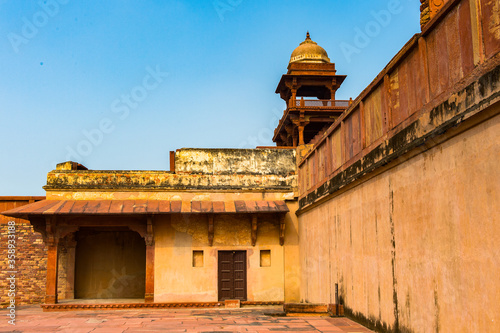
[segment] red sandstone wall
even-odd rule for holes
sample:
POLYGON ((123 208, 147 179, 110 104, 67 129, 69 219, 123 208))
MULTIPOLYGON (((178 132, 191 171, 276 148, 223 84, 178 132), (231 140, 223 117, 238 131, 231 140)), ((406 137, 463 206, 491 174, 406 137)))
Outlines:
MULTIPOLYGON (((3 309, 9 304, 8 287, 7 277, 12 273, 6 273, 11 270, 8 265, 8 222, 15 221, 16 249, 15 267, 16 285, 16 305, 31 304, 41 303, 44 297, 45 289, 46 261, 46 248, 40 234, 33 231, 33 227, 27 221, 19 219, 15 219, 0 215, 0 237, 1 241, 0 252, 1 263, 0 278, 0 288, 1 292, 0 305, 3 309)), ((45 197, 0 197, 0 212, 4 211, 43 199, 45 197)))
MULTIPOLYGON (((456 104, 465 108, 476 101, 469 100, 483 97, 491 91, 483 92, 483 82, 477 91, 471 91, 468 86, 487 70, 498 64, 498 54, 500 50, 500 5, 495 1, 449 0, 441 9, 420 35, 411 39, 386 67, 333 125, 329 128, 324 137, 314 143, 313 149, 299 163, 299 194, 301 199, 317 190, 331 179, 360 161, 365 165, 376 162, 397 150, 400 139, 390 141, 416 121, 423 120, 421 133, 426 134, 430 127, 436 127, 441 118, 448 117, 438 110, 432 115, 433 108, 441 107, 443 102, 447 104, 442 108, 445 113, 456 104), (375 149, 382 145, 385 150, 381 155, 369 156, 375 149), (465 91, 461 97, 456 93, 461 90, 465 91), (421 118, 431 114, 429 119, 421 118), (485 68, 491 63, 490 68, 485 68)), ((412 134, 419 135, 420 133, 408 133, 407 139, 412 134)), ((450 114, 450 119, 458 114, 450 114)), ((486 86, 491 84, 485 81, 486 86)))
POLYGON ((500 219, 500 182, 498 168, 500 161, 500 6, 497 1, 479 0, 449 0, 424 27, 422 33, 411 40, 363 92, 349 108, 313 147, 301 147, 298 156, 305 156, 299 163, 299 224, 301 267, 301 300, 313 303, 334 303, 336 283, 347 314, 386 332, 499 332, 500 267, 499 263, 500 219))

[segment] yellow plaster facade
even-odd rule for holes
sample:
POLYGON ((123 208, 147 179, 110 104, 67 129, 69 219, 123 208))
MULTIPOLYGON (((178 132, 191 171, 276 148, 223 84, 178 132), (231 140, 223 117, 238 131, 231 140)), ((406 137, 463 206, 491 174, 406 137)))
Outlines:
MULTIPOLYGON (((284 300, 285 269, 284 264, 285 247, 279 244, 279 229, 277 223, 270 218, 259 221, 259 226, 256 246, 251 245, 251 222, 248 216, 236 214, 216 217, 214 223, 215 234, 213 246, 208 246, 208 227, 206 218, 196 216, 182 215, 167 217, 155 221, 155 302, 218 302, 217 271, 217 261, 218 251, 247 251, 247 301, 264 302, 284 300), (260 250, 270 250, 271 256, 271 267, 260 267, 260 250), (203 267, 193 267, 193 251, 203 251, 203 267)), ((289 276, 299 275, 297 268, 294 273, 288 272, 289 276)))

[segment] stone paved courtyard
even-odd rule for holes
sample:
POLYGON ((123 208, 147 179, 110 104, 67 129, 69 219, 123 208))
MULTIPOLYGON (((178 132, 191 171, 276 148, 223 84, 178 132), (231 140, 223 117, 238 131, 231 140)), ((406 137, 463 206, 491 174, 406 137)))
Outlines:
POLYGON ((8 324, 7 310, 0 310, 1 317, 0 332, 61 332, 82 333, 91 332, 95 333, 148 332, 305 332, 374 332, 346 318, 335 318, 316 316, 284 317, 269 315, 281 312, 281 307, 268 308, 228 310, 194 310, 190 309, 168 310, 134 310, 90 311, 43 312, 39 306, 31 306, 16 310, 16 326, 8 324))

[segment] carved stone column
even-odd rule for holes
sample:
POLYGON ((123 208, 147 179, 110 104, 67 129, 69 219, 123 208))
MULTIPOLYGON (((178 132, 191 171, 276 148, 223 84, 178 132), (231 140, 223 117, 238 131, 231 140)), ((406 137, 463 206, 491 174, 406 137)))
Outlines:
POLYGON ((292 121, 298 130, 298 145, 303 145, 305 144, 304 139, 304 134, 305 126, 309 124, 309 122, 307 118, 306 120, 305 112, 303 108, 305 104, 305 102, 303 98, 302 98, 301 102, 301 106, 302 108, 298 117, 298 118, 292 120, 292 121))
POLYGON ((54 218, 46 218, 46 239, 45 239, 48 249, 47 256, 46 291, 45 300, 45 304, 57 304, 57 282, 58 260, 58 243, 59 239, 56 234, 56 223, 54 218))
POLYGON ((145 239, 146 247, 146 270, 145 293, 145 303, 154 303, 154 265, 155 255, 154 234, 152 217, 147 217, 147 231, 145 239))
POLYGON ((336 78, 332 79, 331 85, 327 88, 330 90, 330 100, 335 101, 336 97, 336 78))
POLYGON ((65 295, 65 299, 74 299, 74 292, 75 272, 76 244, 75 235, 74 233, 67 236, 66 245, 66 252, 67 250, 66 259, 66 287, 64 295, 65 295))
POLYGON ((299 141, 298 145, 304 145, 304 128, 305 126, 301 123, 302 124, 298 125, 299 141))
POLYGON ((297 78, 295 77, 294 77, 292 82, 292 86, 291 91, 292 94, 289 107, 290 106, 296 107, 295 103, 296 103, 295 101, 297 97, 297 91, 299 87, 298 86, 297 78))

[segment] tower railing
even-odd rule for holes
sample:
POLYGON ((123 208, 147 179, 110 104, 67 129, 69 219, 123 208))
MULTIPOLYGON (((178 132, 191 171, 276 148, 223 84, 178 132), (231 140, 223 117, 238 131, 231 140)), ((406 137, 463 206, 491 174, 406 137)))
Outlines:
POLYGON ((311 100, 301 99, 297 99, 295 100, 291 100, 290 103, 291 108, 292 107, 309 108, 345 108, 349 106, 349 100, 311 100))

